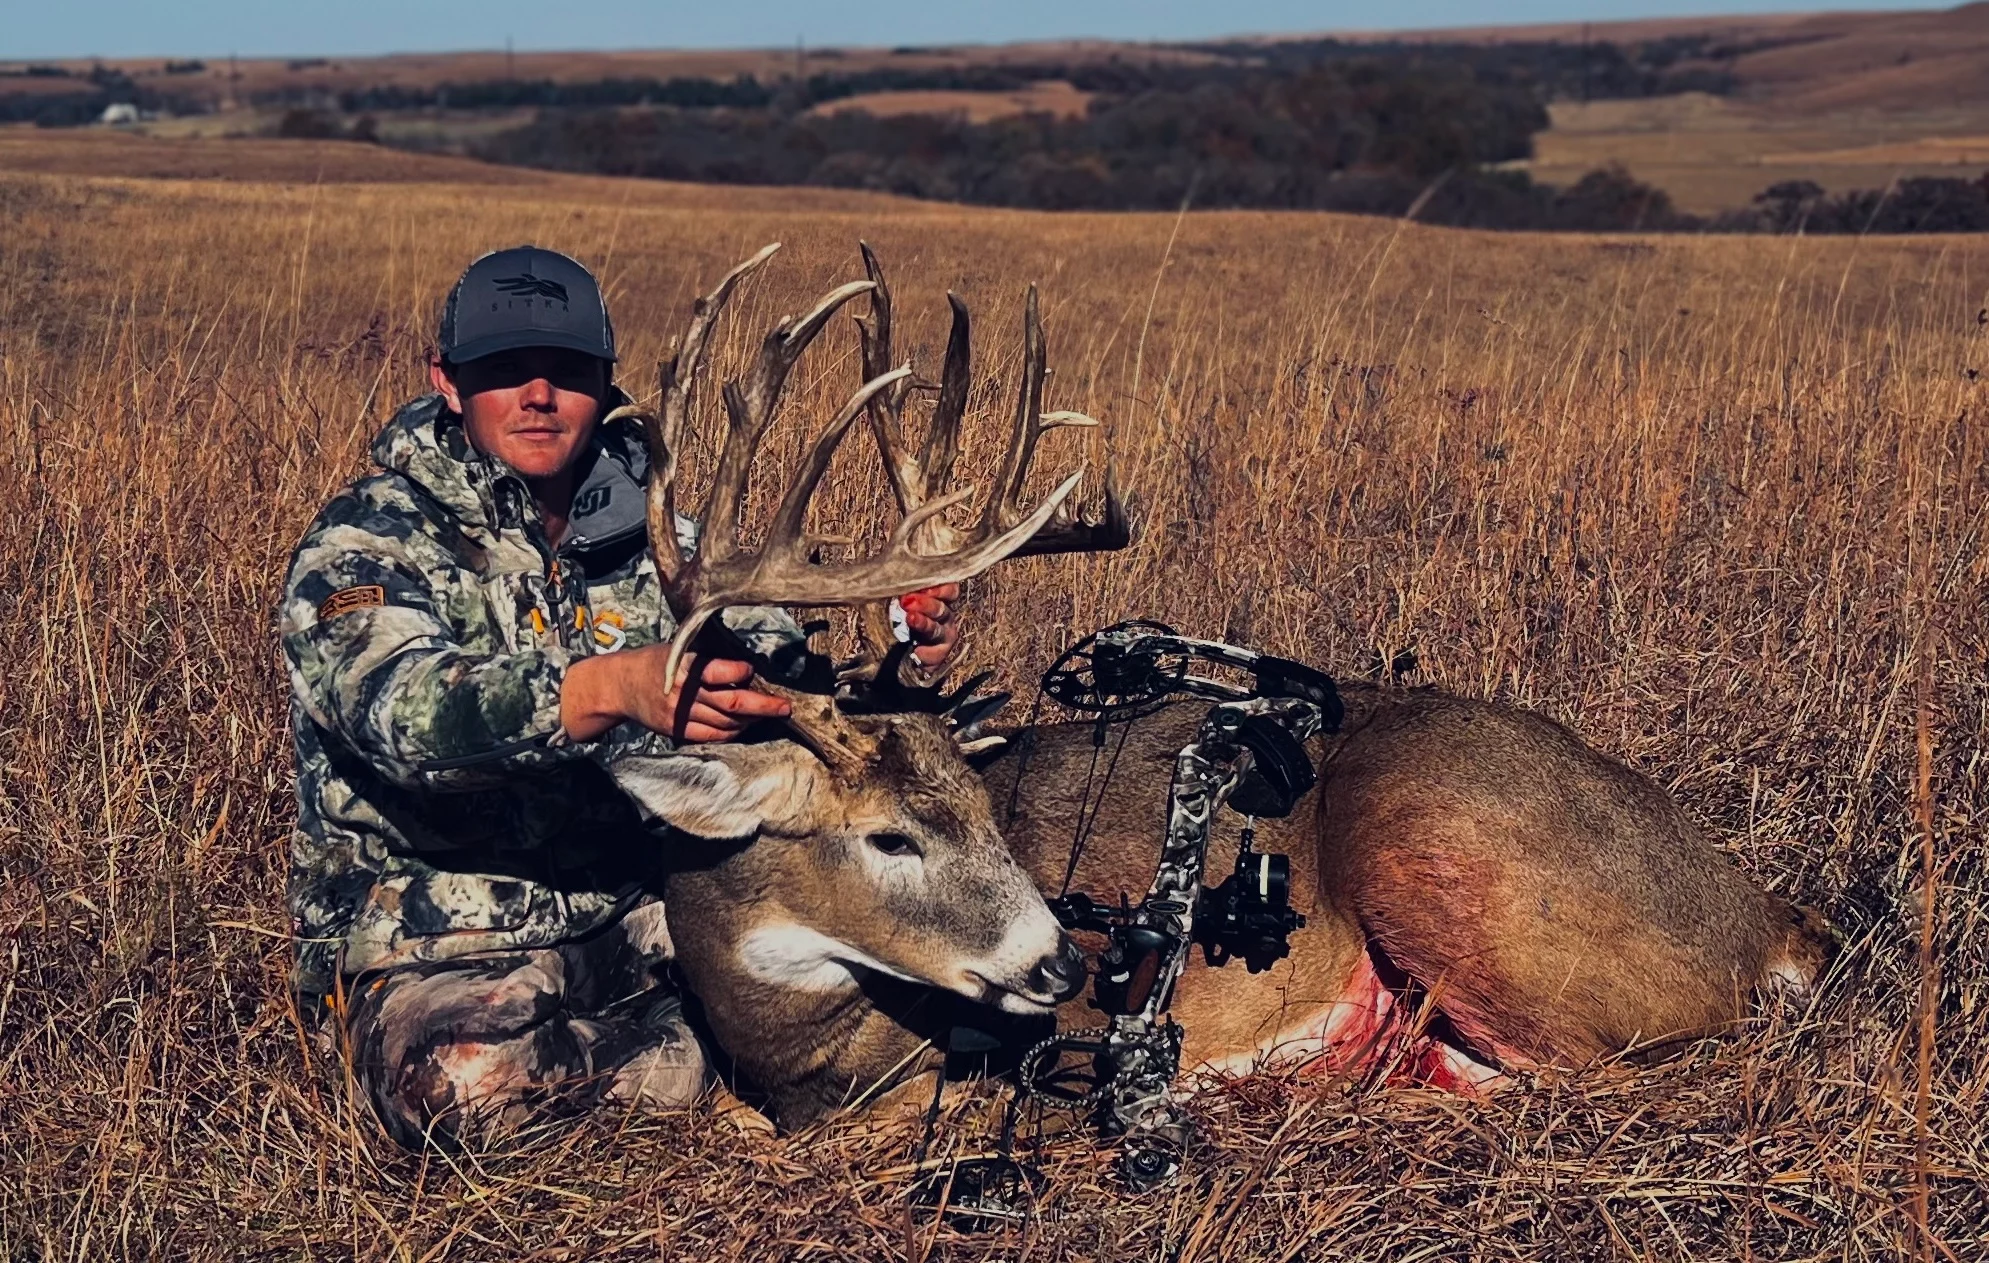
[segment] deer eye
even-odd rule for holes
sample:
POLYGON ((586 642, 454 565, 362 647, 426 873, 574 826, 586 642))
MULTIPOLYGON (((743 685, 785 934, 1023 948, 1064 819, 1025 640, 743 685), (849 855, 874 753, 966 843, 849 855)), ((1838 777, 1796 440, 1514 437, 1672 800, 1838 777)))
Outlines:
POLYGON ((903 833, 886 831, 869 834, 866 840, 876 850, 886 855, 919 857, 923 854, 922 849, 913 839, 903 833))

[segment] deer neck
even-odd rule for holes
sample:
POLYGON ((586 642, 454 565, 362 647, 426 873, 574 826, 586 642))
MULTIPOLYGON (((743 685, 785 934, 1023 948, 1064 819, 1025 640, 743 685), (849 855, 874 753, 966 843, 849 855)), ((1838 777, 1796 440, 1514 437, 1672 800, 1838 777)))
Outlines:
POLYGON ((878 1080, 921 1067, 920 1046, 945 1006, 926 986, 896 977, 887 967, 809 924, 782 899, 780 877, 754 844, 711 866, 675 873, 667 881, 664 903, 679 964, 693 993, 701 998, 713 1034, 750 1087, 765 1094, 779 1123, 794 1127, 883 1089, 878 1080))

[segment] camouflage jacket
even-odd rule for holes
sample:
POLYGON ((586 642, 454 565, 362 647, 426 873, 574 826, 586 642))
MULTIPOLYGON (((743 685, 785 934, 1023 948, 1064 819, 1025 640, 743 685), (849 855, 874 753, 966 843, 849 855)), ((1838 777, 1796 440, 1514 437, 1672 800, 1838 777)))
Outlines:
MULTIPOLYGON (((647 548, 642 488, 648 461, 637 422, 603 426, 575 496, 567 536, 554 551, 524 482, 505 464, 478 454, 438 395, 403 406, 375 440, 371 454, 383 471, 356 482, 327 504, 295 551, 277 617, 290 675, 299 814, 288 879, 299 991, 322 996, 339 976, 415 961, 552 945, 600 929, 643 898, 662 846, 604 770, 613 755, 636 745, 657 753, 668 741, 627 724, 597 743, 574 743, 557 718, 563 674, 576 658, 654 642, 674 630, 647 548)), ((725 619, 762 653, 801 634, 781 610, 737 610, 725 619)), ((695 527, 679 522, 687 546, 695 527)))

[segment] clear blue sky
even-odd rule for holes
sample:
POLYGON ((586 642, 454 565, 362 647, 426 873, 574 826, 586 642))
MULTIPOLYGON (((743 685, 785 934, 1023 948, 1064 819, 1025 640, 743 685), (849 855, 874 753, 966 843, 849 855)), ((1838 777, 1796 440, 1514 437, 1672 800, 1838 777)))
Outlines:
POLYGON ((399 51, 502 48, 508 35, 519 49, 791 46, 797 38, 814 45, 884 45, 1006 41, 1091 36, 1119 39, 1174 40, 1237 33, 1378 29, 1613 19, 1715 13, 1939 7, 1918 0, 1419 0, 1368 3, 1277 0, 722 0, 693 3, 626 0, 159 0, 0 0, 0 60, 86 56, 353 55, 399 51))

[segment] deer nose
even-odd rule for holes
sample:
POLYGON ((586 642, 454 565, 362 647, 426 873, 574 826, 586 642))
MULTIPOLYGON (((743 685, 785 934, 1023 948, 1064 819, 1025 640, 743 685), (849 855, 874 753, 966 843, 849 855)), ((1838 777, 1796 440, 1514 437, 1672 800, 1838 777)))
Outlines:
POLYGON ((1049 996, 1059 1002, 1072 996, 1081 988, 1086 977, 1086 968, 1084 958, 1078 946, 1068 935, 1060 936, 1059 950, 1054 954, 1043 957, 1031 972, 1031 987, 1039 994, 1049 996))

